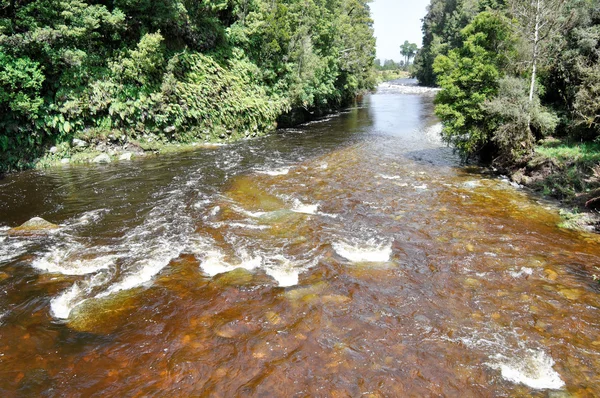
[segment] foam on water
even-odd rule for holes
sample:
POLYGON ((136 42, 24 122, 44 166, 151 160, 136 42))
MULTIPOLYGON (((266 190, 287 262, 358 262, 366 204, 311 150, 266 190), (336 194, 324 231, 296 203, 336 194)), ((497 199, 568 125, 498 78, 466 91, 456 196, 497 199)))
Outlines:
POLYGON ((506 380, 516 384, 522 384, 534 389, 560 389, 566 385, 558 373, 553 368, 554 360, 542 350, 527 350, 524 356, 511 358, 498 354, 491 358, 494 361, 487 365, 491 368, 500 370, 502 377, 506 380))
POLYGON ((392 176, 383 174, 379 174, 378 177, 383 179, 390 180, 397 180, 403 178, 400 176, 392 176))
POLYGON ((165 242, 162 246, 155 247, 153 251, 149 253, 149 257, 137 262, 134 266, 130 267, 132 271, 120 281, 112 285, 105 291, 96 296, 98 299, 120 291, 132 289, 146 284, 152 280, 159 272, 169 264, 171 260, 179 256, 183 251, 184 247, 179 247, 171 242, 165 242))
POLYGON ((286 168, 282 168, 267 170, 258 170, 255 172, 262 174, 266 174, 271 176, 275 176, 286 175, 290 172, 290 168, 288 167, 284 167, 286 168))
POLYGON ((265 271, 267 274, 277 281, 280 287, 288 287, 297 285, 299 281, 299 275, 300 271, 292 268, 288 269, 276 268, 266 268, 265 271))
MULTIPOLYGON (((189 248, 190 238, 194 236, 195 226, 187 205, 192 197, 196 197, 195 184, 188 184, 189 181, 198 181, 202 175, 201 170, 187 174, 184 178, 175 178, 173 184, 162 191, 156 193, 154 206, 138 226, 129 231, 115 244, 85 246, 74 241, 55 244, 40 258, 33 261, 34 267, 46 271, 74 275, 90 274, 83 280, 78 282, 51 301, 51 312, 56 318, 66 319, 74 308, 87 300, 102 298, 121 291, 148 285, 171 261, 189 248), (115 274, 117 267, 120 271, 115 274)), ((84 214, 88 220, 103 212, 84 214)))
POLYGON ((443 127, 442 123, 438 123, 425 129, 424 134, 425 137, 429 142, 437 144, 441 144, 442 142, 442 135, 443 127))
POLYGON ((390 260, 392 252, 392 243, 377 243, 373 240, 368 241, 359 243, 351 244, 344 242, 334 242, 332 245, 337 254, 352 262, 386 262, 390 260))
POLYGON ((292 209, 293 212, 307 214, 314 214, 318 211, 319 205, 319 204, 308 205, 303 203, 296 199, 294 199, 294 205, 292 209))
POLYGON ((419 190, 427 190, 428 188, 426 184, 424 184, 417 186, 413 186, 414 189, 419 190))
POLYGON ((255 256, 253 257, 244 252, 241 253, 239 263, 233 264, 226 261, 224 254, 217 250, 212 250, 205 253, 204 259, 200 265, 203 271, 211 277, 222 273, 229 272, 237 268, 241 268, 252 271, 260 267, 263 263, 263 258, 260 256, 255 256))
POLYGON ((378 92, 381 93, 406 94, 413 94, 418 95, 429 94, 433 94, 437 93, 440 89, 436 88, 418 86, 415 84, 404 84, 395 82, 391 82, 387 82, 381 83, 378 87, 378 92))
POLYGON ((66 275, 84 275, 93 273, 104 269, 108 269, 113 266, 117 257, 116 255, 107 255, 83 260, 79 258, 72 258, 83 253, 84 249, 83 245, 76 243, 72 243, 71 245, 55 247, 48 252, 43 257, 35 259, 32 263, 32 267, 44 272, 54 273, 58 273, 66 275))
POLYGON ((53 317, 61 319, 67 319, 74 308, 79 305, 85 301, 82 297, 83 291, 80 287, 78 283, 77 282, 58 296, 51 300, 50 311, 53 317))
POLYGON ((92 210, 84 213, 73 221, 68 222, 68 227, 76 227, 80 226, 87 225, 91 222, 96 222, 103 218, 105 214, 109 212, 109 209, 100 208, 102 209, 92 210))
POLYGON ((533 274, 533 268, 523 267, 518 271, 509 271, 509 274, 514 278, 518 278, 524 275, 526 275, 528 276, 533 274))
POLYGON ((299 281, 299 274, 306 269, 298 264, 291 263, 291 261, 282 255, 276 255, 269 258, 266 262, 265 272, 270 276, 277 281, 280 287, 288 287, 297 285, 299 281))
POLYGON ((14 259, 22 255, 27 252, 30 245, 31 247, 31 242, 23 240, 16 240, 10 239, 6 237, 0 237, 0 263, 6 262, 14 259))
POLYGON ((238 228, 248 229, 259 230, 265 230, 270 228, 269 226, 265 225, 260 225, 241 223, 228 223, 227 225, 231 227, 238 228))
POLYGON ((481 186, 481 183, 478 181, 469 181, 462 184, 465 188, 467 188, 471 189, 476 188, 481 186))
POLYGON ((269 213, 265 212, 252 212, 235 205, 231 205, 232 209, 238 213, 239 213, 248 217, 255 218, 259 218, 264 216, 269 213))

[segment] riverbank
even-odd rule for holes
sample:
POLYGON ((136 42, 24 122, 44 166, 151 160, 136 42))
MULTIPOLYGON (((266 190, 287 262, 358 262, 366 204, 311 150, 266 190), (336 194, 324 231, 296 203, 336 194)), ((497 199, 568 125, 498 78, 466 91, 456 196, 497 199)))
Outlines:
MULTIPOLYGON (((46 149, 41 157, 35 160, 29 168, 42 169, 72 165, 103 163, 109 163, 117 161, 129 161, 133 159, 172 153, 191 151, 201 148, 211 148, 236 142, 256 138, 275 133, 280 129, 294 127, 332 115, 355 103, 355 101, 350 101, 339 106, 324 106, 310 111, 300 108, 295 108, 280 116, 272 128, 240 131, 221 129, 216 129, 210 133, 206 133, 179 141, 168 140, 165 135, 150 133, 131 135, 124 131, 117 130, 107 131, 96 131, 90 134, 85 134, 46 149)), ((367 93, 361 93, 357 96, 358 100, 367 93)))
POLYGON ((136 158, 140 158, 168 153, 189 151, 204 147, 213 147, 241 140, 265 135, 270 132, 264 131, 244 134, 229 132, 202 140, 197 140, 189 142, 183 142, 169 141, 160 136, 153 134, 145 134, 137 140, 116 132, 99 135, 87 140, 76 138, 69 142, 65 142, 51 148, 41 157, 34 162, 33 168, 42 169, 53 167, 79 164, 110 163, 116 161, 128 161, 136 158))
POLYGON ((596 143, 576 143, 552 138, 548 138, 538 144, 533 154, 520 162, 501 168, 500 172, 509 175, 511 180, 515 183, 528 187, 541 196, 559 200, 562 207, 561 214, 564 219, 563 226, 590 231, 600 232, 600 166, 600 145, 596 143))

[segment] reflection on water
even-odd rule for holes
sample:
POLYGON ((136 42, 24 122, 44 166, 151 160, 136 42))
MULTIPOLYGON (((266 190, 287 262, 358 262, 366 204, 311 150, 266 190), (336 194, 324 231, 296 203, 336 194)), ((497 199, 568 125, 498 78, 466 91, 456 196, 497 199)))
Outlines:
POLYGON ((262 139, 129 163, 26 172, 0 180, 0 393, 4 396, 383 396, 592 396, 600 394, 599 288, 591 276, 600 264, 598 237, 557 229, 558 213, 503 182, 460 168, 456 156, 439 141, 440 125, 432 114, 432 96, 389 87, 345 113, 262 139), (7 230, 37 215, 62 226, 57 233, 33 239, 8 236, 7 230))

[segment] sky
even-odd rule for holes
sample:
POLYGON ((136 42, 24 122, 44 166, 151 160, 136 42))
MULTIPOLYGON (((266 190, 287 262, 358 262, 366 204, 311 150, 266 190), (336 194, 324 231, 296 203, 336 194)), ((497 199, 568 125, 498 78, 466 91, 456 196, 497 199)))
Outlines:
POLYGON ((426 8, 431 0, 375 0, 370 4, 374 25, 375 35, 377 39, 377 58, 382 59, 393 59, 400 62, 403 58, 400 54, 400 46, 406 40, 412 43, 416 43, 420 48, 422 44, 421 19, 426 15, 426 8))

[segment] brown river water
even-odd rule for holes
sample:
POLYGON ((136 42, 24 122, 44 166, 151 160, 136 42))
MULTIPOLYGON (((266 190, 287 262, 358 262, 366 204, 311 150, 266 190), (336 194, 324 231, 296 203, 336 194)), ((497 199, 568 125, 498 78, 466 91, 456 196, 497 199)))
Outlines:
POLYGON ((558 210, 503 180, 460 166, 457 157, 439 141, 440 126, 433 115, 432 93, 418 93, 392 84, 365 98, 361 104, 338 115, 260 139, 160 157, 98 166, 75 166, 10 175, 0 181, 0 396, 101 397, 250 397, 600 397, 600 284, 592 278, 600 265, 599 237, 558 228, 558 210), (37 215, 62 226, 57 232, 42 238, 14 238, 5 231, 37 215))

